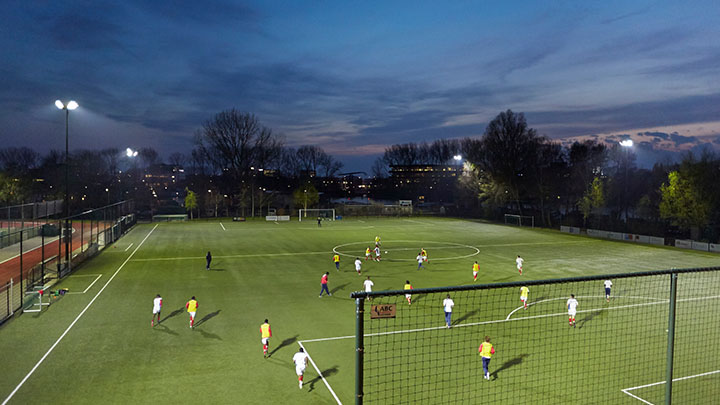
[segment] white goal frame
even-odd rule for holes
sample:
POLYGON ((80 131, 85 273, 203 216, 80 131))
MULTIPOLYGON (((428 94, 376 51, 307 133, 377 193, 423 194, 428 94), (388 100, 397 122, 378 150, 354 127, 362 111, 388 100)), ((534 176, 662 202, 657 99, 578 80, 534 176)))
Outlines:
POLYGON ((299 221, 302 221, 304 217, 307 221, 308 218, 312 219, 316 219, 319 217, 324 219, 322 220, 330 220, 334 221, 336 216, 335 209, 299 209, 298 218, 299 216, 299 221), (328 215, 332 215, 329 218, 328 215))
POLYGON ((534 216, 526 216, 511 214, 504 214, 504 221, 505 225, 528 226, 534 229, 534 216), (514 220, 509 221, 510 217, 514 220))

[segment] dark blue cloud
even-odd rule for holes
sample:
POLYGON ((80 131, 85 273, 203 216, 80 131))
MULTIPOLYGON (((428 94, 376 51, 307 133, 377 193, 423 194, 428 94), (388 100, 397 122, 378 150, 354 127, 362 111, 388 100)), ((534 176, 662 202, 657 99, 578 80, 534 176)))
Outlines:
POLYGON ((697 137, 693 136, 685 136, 681 135, 676 132, 674 132, 670 134, 670 140, 674 142, 676 145, 680 145, 688 143, 693 143, 698 141, 697 137))

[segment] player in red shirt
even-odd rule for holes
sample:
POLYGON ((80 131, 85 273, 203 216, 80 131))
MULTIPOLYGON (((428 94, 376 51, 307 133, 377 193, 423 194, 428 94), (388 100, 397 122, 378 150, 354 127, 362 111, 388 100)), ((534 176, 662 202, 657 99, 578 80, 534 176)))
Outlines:
POLYGON ((322 297, 323 292, 325 292, 330 296, 332 295, 329 290, 327 285, 328 281, 329 272, 327 272, 322 276, 321 281, 321 291, 319 297, 322 297))

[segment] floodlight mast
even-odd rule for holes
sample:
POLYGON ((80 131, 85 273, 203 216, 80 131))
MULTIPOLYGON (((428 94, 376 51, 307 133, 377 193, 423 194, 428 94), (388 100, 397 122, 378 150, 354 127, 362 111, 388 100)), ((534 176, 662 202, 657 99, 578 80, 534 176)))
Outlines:
POLYGON ((70 252, 69 245, 72 234, 66 235, 70 226, 69 218, 70 214, 69 205, 69 111, 77 109, 79 107, 78 103, 73 100, 71 100, 66 104, 60 100, 56 100, 54 104, 59 109, 65 111, 66 124, 65 139, 66 143, 65 154, 65 194, 64 198, 65 224, 63 231, 61 231, 61 237, 65 237, 65 258, 68 271, 70 268, 70 252))

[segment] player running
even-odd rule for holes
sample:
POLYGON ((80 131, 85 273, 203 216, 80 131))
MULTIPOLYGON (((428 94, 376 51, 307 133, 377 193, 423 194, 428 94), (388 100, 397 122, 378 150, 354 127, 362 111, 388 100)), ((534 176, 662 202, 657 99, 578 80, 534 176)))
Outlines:
POLYGON ((524 259, 522 258, 518 255, 516 259, 516 266, 520 274, 521 276, 522 274, 522 270, 524 259))
POLYGON ((367 260, 371 259, 371 257, 372 251, 370 246, 368 246, 365 252, 365 258, 366 262, 367 260))
POLYGON ((495 350, 493 346, 490 342, 489 336, 485 336, 485 340, 479 347, 478 352, 482 359, 482 363, 483 367, 484 377, 486 380, 490 380, 489 368, 489 364, 492 356, 495 352, 495 350))
POLYGON ((333 257, 333 260, 335 264, 336 269, 339 271, 340 269, 340 258, 339 254, 336 253, 333 257))
POLYGON ((379 262, 381 258, 381 254, 380 247, 378 246, 376 246, 374 250, 375 257, 374 260, 378 262, 379 262))
POLYGON ((186 303, 186 309, 190 316, 190 328, 194 328, 194 322, 196 313, 199 306, 199 304, 195 297, 196 296, 192 296, 190 300, 186 303))
POLYGON ((417 270, 419 270, 422 268, 424 268, 423 263, 424 259, 421 253, 419 253, 416 257, 418 264, 417 270))
POLYGON ((212 258, 211 252, 209 251, 208 250, 206 257, 206 270, 210 270, 211 266, 212 258))
POLYGON ((304 351, 304 350, 301 346, 298 351, 293 357, 293 361, 295 365, 296 374, 298 375, 299 387, 302 390, 303 382, 303 375, 308 363, 308 355, 304 351))
POLYGON ((377 247, 381 246, 381 238, 378 236, 376 236, 375 239, 375 246, 377 247))
POLYGON ((265 319, 263 324, 261 324, 260 328, 261 336, 261 340, 263 347, 264 358, 268 358, 269 356, 268 352, 269 340, 272 336, 271 328, 269 324, 268 319, 265 319))
MULTIPOLYGON (((364 288, 365 292, 372 292, 372 288, 374 285, 373 281, 371 281, 370 276, 367 276, 367 278, 363 283, 364 288)), ((370 296, 366 297, 366 300, 371 300, 370 296)))
POLYGON ((428 262, 428 256, 426 250, 423 248, 421 248, 421 250, 420 254, 422 257, 424 262, 428 262))
POLYGON ((477 261, 475 261, 472 268, 473 270, 473 277, 474 281, 477 281, 477 276, 479 272, 479 265, 477 261))
POLYGON ((520 288, 520 292, 521 292, 520 298, 523 303, 524 309, 527 309, 527 303, 529 290, 528 287, 524 286, 520 288))
POLYGON ((328 296, 332 295, 329 290, 328 287, 328 280, 329 272, 326 272, 321 278, 321 291, 319 297, 322 297, 323 292, 326 292, 328 296))
POLYGON ((153 317, 151 321, 151 326, 154 326, 155 317, 157 314, 157 321, 158 325, 160 322, 162 303, 162 297, 158 294, 157 294, 153 301, 153 317))
POLYGON ((609 302, 610 300, 611 289, 612 285, 612 281, 608 279, 609 280, 604 281, 605 293, 606 297, 606 301, 609 302))
POLYGON ((576 327, 576 320, 575 318, 577 311, 578 302, 575 298, 574 294, 571 294, 571 298, 567 300, 567 305, 569 317, 569 325, 573 327, 576 327))
POLYGON ((359 260, 359 256, 357 259, 356 257, 355 263, 354 261, 356 271, 358 275, 361 275, 361 271, 362 263, 360 259, 359 260))
MULTIPOLYGON (((406 282, 404 286, 404 290, 412 290, 413 288, 409 280, 406 280, 406 282)), ((412 294, 405 294, 405 298, 407 299, 409 305, 411 305, 411 302, 412 294)))

